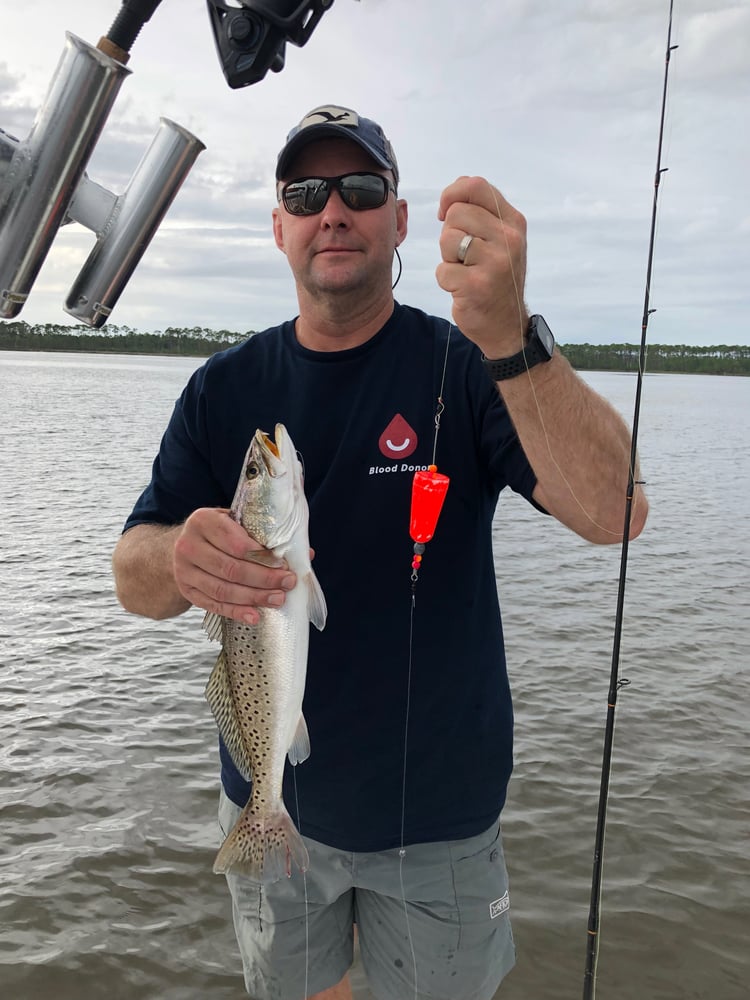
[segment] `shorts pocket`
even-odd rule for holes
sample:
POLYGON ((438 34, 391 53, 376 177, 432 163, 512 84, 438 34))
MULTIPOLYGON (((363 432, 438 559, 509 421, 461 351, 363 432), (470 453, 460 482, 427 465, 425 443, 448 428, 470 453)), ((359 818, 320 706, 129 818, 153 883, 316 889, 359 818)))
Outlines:
POLYGON ((452 865, 478 858, 485 852, 492 856, 490 860, 494 863, 498 856, 503 857, 501 826, 499 819, 483 833, 466 840, 450 842, 449 851, 452 865))
POLYGON ((461 927, 462 944, 466 945, 472 940, 495 937, 501 925, 506 925, 506 934, 510 933, 509 919, 510 901, 508 878, 502 844, 501 830, 499 822, 484 836, 478 838, 475 845, 466 845, 467 853, 452 852, 452 870, 456 903, 461 927))

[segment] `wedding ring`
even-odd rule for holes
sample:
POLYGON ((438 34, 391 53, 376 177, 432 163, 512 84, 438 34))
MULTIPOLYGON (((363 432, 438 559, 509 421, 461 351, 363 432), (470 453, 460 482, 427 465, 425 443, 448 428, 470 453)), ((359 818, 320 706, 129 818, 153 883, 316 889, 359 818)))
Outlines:
POLYGON ((468 251, 474 237, 466 233, 461 240, 458 247, 457 255, 458 263, 465 264, 468 251))

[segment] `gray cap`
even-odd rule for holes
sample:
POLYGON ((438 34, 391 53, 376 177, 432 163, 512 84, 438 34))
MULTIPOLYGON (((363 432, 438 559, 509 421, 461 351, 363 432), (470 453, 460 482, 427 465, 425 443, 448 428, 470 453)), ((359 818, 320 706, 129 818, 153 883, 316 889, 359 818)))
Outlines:
POLYGON ((293 159, 307 143, 330 137, 349 139, 359 144, 381 167, 392 171, 396 186, 399 180, 397 161, 390 142, 380 126, 375 121, 362 117, 351 109, 327 104, 312 110, 287 135, 286 142, 278 157, 276 171, 276 180, 287 179, 287 173, 293 159))

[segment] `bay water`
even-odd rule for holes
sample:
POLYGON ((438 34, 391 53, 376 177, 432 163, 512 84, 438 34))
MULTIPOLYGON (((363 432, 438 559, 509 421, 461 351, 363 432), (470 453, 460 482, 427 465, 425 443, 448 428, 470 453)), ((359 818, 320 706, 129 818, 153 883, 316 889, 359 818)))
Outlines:
MULTIPOLYGON (((216 653, 201 633, 201 611, 159 624, 124 613, 113 595, 109 558, 126 515, 145 482, 174 400, 200 359, 0 352, 0 635, 0 997, 11 1000, 239 1000, 244 995, 225 882, 210 871, 219 839, 215 818, 219 774, 215 727, 202 693, 216 653)), ((629 549, 620 672, 630 683, 619 692, 605 854, 597 996, 602 1000, 745 1000, 750 994, 750 663, 749 584, 750 379, 684 375, 645 376, 639 442, 652 515, 644 533, 629 549)), ((503 819, 518 962, 498 994, 502 1000, 574 1000, 582 991, 597 803, 621 548, 590 546, 513 496, 502 496, 495 519, 496 566, 516 711, 516 766, 503 819)), ((630 420, 635 390, 633 375, 588 372, 583 376, 630 420)), ((357 1000, 370 997, 359 965, 352 973, 357 1000)))

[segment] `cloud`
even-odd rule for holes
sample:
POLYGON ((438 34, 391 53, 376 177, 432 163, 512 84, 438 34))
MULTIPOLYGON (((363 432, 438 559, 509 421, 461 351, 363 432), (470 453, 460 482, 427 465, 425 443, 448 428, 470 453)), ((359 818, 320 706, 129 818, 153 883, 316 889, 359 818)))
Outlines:
POLYGON ((35 113, 35 109, 20 91, 18 77, 4 63, 0 63, 0 128, 12 139, 21 140, 27 133, 35 113))
POLYGON ((750 8, 745 4, 728 4, 723 7, 710 10, 701 10, 688 16, 680 34, 680 57, 684 64, 684 72, 688 75, 694 86, 700 89, 714 80, 728 80, 734 88, 742 81, 747 84, 750 73, 750 59, 748 55, 748 40, 750 36, 750 8))
MULTIPOLYGON (((507 0, 501 3, 437 0, 338 0, 304 49, 288 46, 285 70, 244 91, 229 91, 218 64, 204 4, 161 4, 136 41, 121 91, 87 171, 94 181, 121 192, 165 114, 195 133, 206 145, 115 311, 113 322, 161 330, 170 325, 213 325, 237 331, 271 325, 297 312, 285 259, 271 241, 274 160, 288 130, 311 106, 335 101, 357 108, 383 122, 396 148, 411 218, 398 297, 430 311, 448 314, 451 300, 435 283, 439 231, 437 205, 441 189, 461 173, 487 175, 526 216, 529 224, 528 303, 548 316, 561 340, 639 339, 667 29, 667 6, 648 0, 507 0)), ((716 339, 714 305, 742 343, 750 336, 747 175, 750 145, 744 125, 748 97, 750 14, 747 4, 717 0, 680 0, 675 6, 667 124, 654 279, 655 327, 664 342, 705 343, 716 339)), ((0 53, 0 127, 25 138, 61 53, 66 29, 94 42, 110 25, 96 17, 88 0, 29 0, 6 11, 0 53)), ((64 320, 61 301, 94 241, 92 233, 61 231, 21 318, 48 323, 64 320)))

